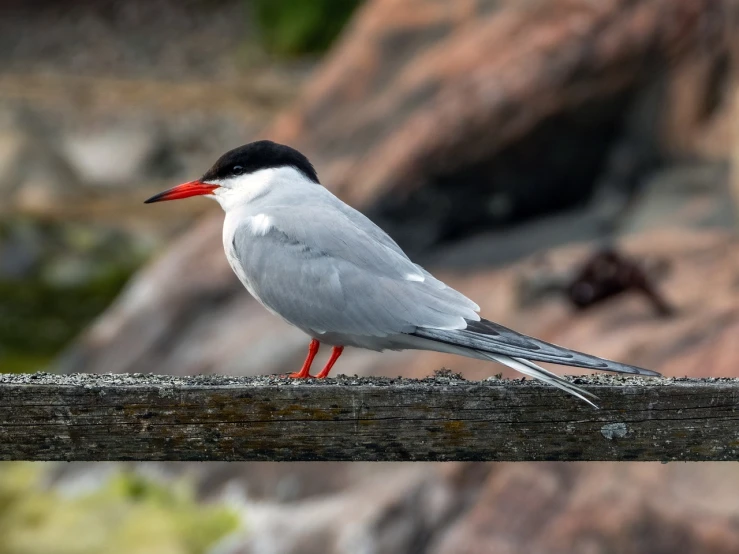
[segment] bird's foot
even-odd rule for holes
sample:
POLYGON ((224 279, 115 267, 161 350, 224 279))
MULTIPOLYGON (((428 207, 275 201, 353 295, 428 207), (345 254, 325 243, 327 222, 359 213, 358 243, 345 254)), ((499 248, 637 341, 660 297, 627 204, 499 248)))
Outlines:
POLYGON ((290 378, 299 379, 303 379, 314 378, 316 377, 312 375, 308 372, 310 371, 305 371, 301 370, 301 371, 288 374, 288 377, 290 378))

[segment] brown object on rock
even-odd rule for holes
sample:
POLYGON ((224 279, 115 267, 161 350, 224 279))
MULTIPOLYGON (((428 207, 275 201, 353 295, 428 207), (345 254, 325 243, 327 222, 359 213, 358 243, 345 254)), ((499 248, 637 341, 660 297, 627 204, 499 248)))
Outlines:
POLYGON ((626 292, 631 291, 641 292, 651 303, 659 315, 667 316, 673 314, 673 309, 662 296, 643 267, 633 260, 624 256, 614 249, 606 249, 595 252, 584 264, 567 287, 567 295, 571 302, 578 308, 585 309, 626 292))

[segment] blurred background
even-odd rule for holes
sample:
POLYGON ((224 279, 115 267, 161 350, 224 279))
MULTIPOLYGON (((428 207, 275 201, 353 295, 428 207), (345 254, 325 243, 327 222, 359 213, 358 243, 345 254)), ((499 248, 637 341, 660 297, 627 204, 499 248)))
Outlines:
MULTIPOLYGON (((244 290, 226 264, 220 241, 222 214, 216 204, 201 199, 144 207, 143 199, 180 182, 197 178, 226 150, 261 137, 291 144, 312 159, 323 184, 381 225, 419 262, 477 301, 486 317, 546 340, 678 376, 739 376, 739 273, 736 80, 737 0, 178 0, 4 0, 0 5, 0 371, 274 374, 298 369, 308 339, 266 312, 244 290)), ((0 554, 61 553, 514 553, 734 553, 739 551, 739 469, 729 464, 574 463, 498 464, 259 463, 41 464, 0 464, 0 554)), ((494 365, 438 354, 345 352, 338 373, 423 377, 444 366, 479 380, 503 370, 494 365)))

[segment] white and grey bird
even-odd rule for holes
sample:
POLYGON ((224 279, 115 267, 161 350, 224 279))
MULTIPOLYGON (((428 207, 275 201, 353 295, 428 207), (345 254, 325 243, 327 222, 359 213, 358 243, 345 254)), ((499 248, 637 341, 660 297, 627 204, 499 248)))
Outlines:
POLYGON ((537 361, 619 373, 659 376, 656 372, 592 356, 538 340, 479 317, 479 306, 411 261, 401 248, 378 226, 322 186, 310 161, 295 149, 268 141, 257 141, 227 152, 199 179, 178 186, 149 198, 147 203, 204 195, 214 198, 224 210, 223 244, 228 262, 247 290, 268 310, 312 337, 308 355, 302 369, 291 376, 298 378, 309 378, 311 364, 321 343, 333 346, 329 361, 316 377, 325 378, 346 346, 363 348, 377 351, 415 349, 452 353, 472 358, 495 361, 554 386, 592 404, 590 393, 533 362, 537 361))

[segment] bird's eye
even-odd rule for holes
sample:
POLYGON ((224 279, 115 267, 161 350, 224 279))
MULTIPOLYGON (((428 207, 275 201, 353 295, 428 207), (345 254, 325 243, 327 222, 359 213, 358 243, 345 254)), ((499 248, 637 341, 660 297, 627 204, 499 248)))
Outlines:
POLYGON ((238 165, 237 165, 233 167, 232 171, 234 175, 240 175, 244 172, 244 168, 242 166, 238 165))

